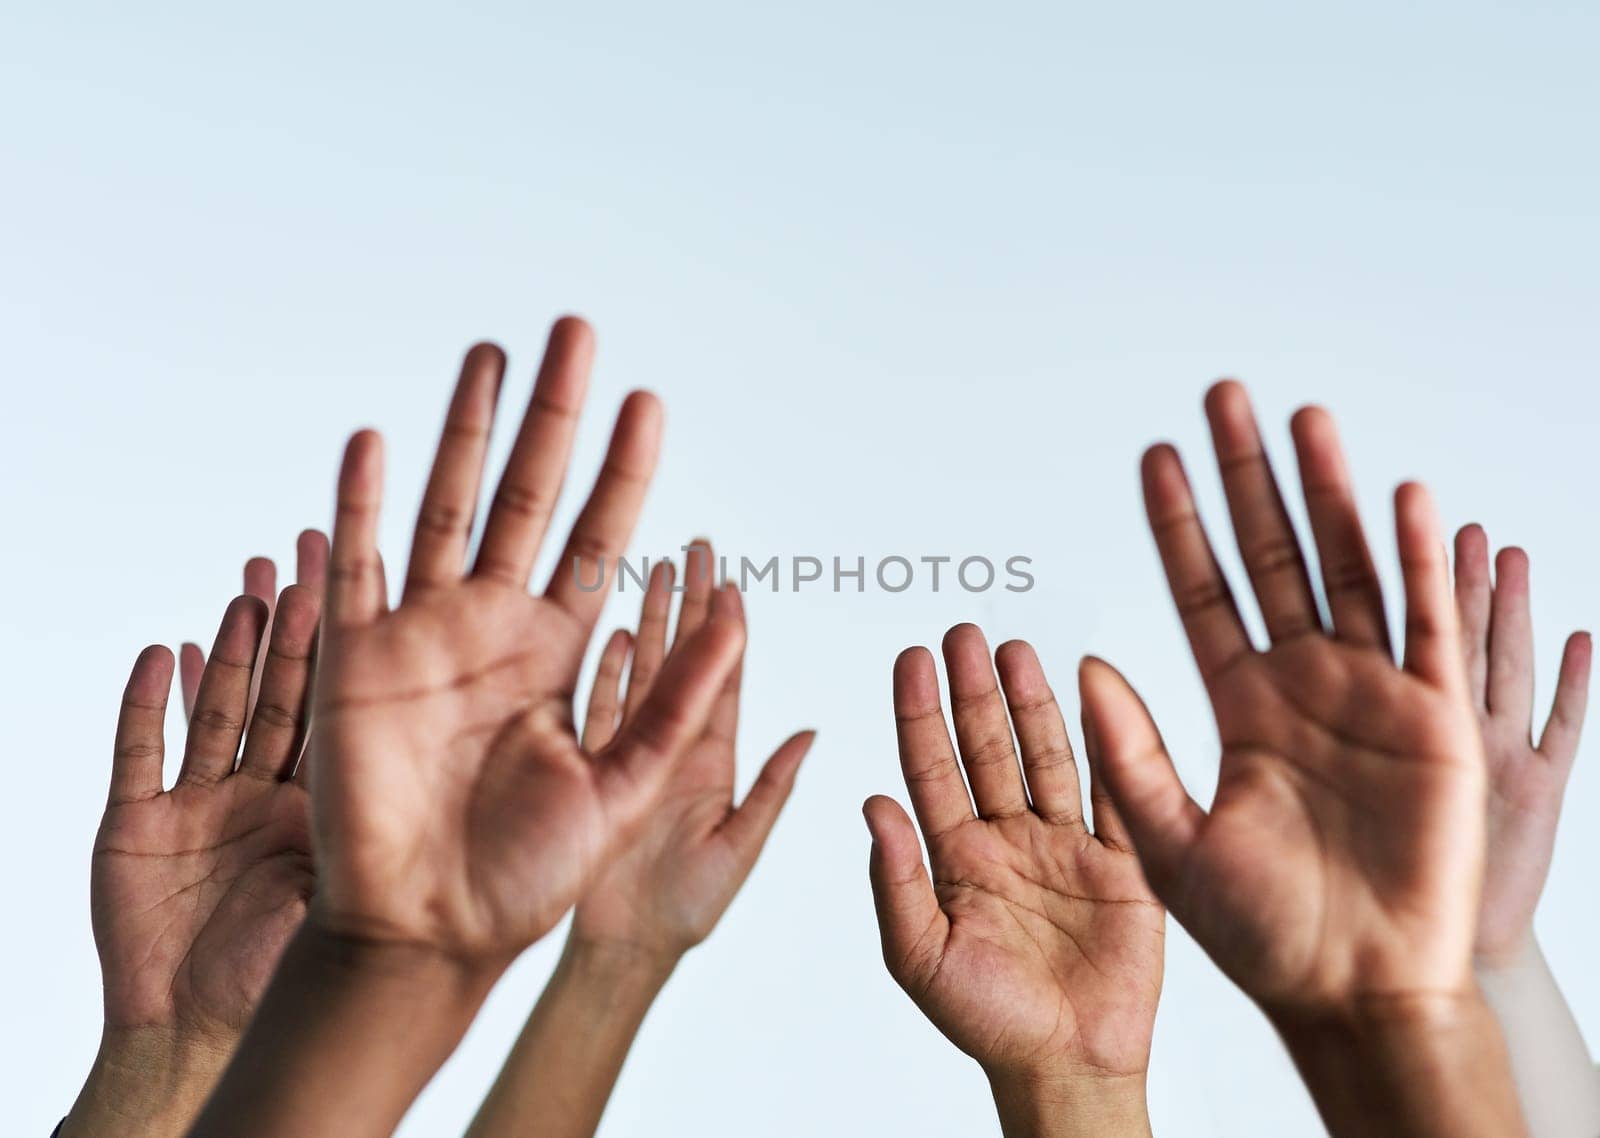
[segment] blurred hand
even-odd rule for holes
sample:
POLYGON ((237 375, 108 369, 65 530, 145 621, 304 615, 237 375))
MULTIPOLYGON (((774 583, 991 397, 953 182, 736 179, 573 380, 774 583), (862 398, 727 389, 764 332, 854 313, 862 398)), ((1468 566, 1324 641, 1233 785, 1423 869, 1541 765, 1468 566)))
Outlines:
MULTIPOLYGON (((688 745, 684 760, 669 774, 665 790, 631 843, 595 878, 576 907, 571 936, 578 943, 627 947, 664 960, 674 960, 708 936, 751 871, 793 787, 796 773, 815 736, 807 730, 788 739, 769 759, 742 804, 734 807, 735 755, 743 654, 717 696, 716 704, 700 735, 688 745)), ((673 576, 671 561, 656 565, 643 600, 637 639, 617 630, 604 649, 591 695, 581 743, 591 753, 605 748, 628 717, 638 714, 666 656, 673 576), (621 695, 621 674, 632 655, 625 701, 621 695)), ((672 642, 680 647, 713 616, 742 629, 745 621, 740 594, 733 584, 714 587, 714 560, 710 545, 696 542, 688 551, 683 597, 672 642)))
POLYGON ((1519 548, 1503 548, 1496 557, 1494 580, 1491 586, 1488 539, 1481 527, 1469 524, 1456 535, 1456 595, 1471 694, 1481 727, 1489 774, 1487 860, 1475 942, 1475 956, 1484 967, 1504 967, 1518 957, 1532 936, 1533 915, 1549 870, 1564 789, 1574 759, 1585 714, 1592 646, 1588 633, 1573 633, 1566 644, 1558 675, 1554 705, 1537 745, 1532 736, 1534 668, 1528 556, 1519 548))
POLYGON ((315 707, 313 815, 320 880, 310 919, 336 936, 436 950, 452 960, 500 966, 554 925, 655 804, 684 750, 699 737, 742 647, 738 624, 713 617, 673 650, 634 715, 604 747, 589 752, 575 736, 571 703, 581 661, 653 471, 662 419, 654 397, 634 392, 623 404, 600 476, 543 594, 529 595, 526 584, 561 487, 592 358, 592 332, 579 320, 557 323, 525 417, 487 517, 475 563, 467 572, 467 549, 505 359, 496 347, 474 347, 465 360, 420 510, 401 602, 388 611, 376 550, 381 474, 380 439, 369 431, 352 438, 342 467, 315 707))
POLYGON ((886 963, 892 975, 936 1026, 996 1081, 1136 1082, 1140 1110, 1163 969, 1164 911, 1145 883, 1116 809, 1100 786, 1098 741, 1087 737, 1094 830, 1084 820, 1076 764, 1062 716, 1032 648, 1019 640, 1002 645, 995 654, 999 683, 983 635, 974 625, 957 625, 944 639, 957 749, 952 748, 941 707, 933 658, 921 647, 902 652, 894 668, 894 701, 902 769, 933 868, 929 879, 911 821, 894 799, 870 798, 864 808, 873 839, 871 877, 886 963))
POLYGON ((1396 528, 1406 598, 1404 664, 1394 663, 1379 582, 1361 528, 1332 420, 1320 408, 1299 411, 1292 423, 1305 497, 1331 614, 1326 628, 1243 388, 1223 382, 1206 398, 1213 439, 1237 541, 1271 641, 1264 651, 1253 647, 1204 533, 1178 454, 1166 445, 1146 453, 1143 474, 1150 524, 1212 706, 1222 746, 1218 787, 1209 813, 1186 794, 1145 706, 1118 673, 1100 661, 1085 661, 1082 677, 1086 713, 1102 746, 1106 777, 1155 891, 1230 978, 1271 1012, 1294 1019, 1342 1018, 1364 1007, 1471 998, 1471 947, 1481 880, 1486 770, 1460 653, 1460 640, 1438 521, 1425 489, 1408 483, 1395 494, 1396 528))

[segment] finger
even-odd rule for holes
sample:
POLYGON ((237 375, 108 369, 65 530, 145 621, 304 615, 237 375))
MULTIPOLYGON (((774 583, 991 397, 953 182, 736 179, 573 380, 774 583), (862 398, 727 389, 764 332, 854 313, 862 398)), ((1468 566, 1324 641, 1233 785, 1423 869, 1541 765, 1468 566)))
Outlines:
POLYGON ((178 778, 179 783, 213 783, 232 774, 246 720, 247 704, 259 641, 266 622, 266 607, 258 598, 241 596, 232 601, 226 610, 197 692, 194 714, 190 722, 183 761, 178 778))
POLYGON ((1332 415, 1318 406, 1299 410, 1291 421, 1301 483, 1335 636, 1350 643, 1391 651, 1381 584, 1357 508, 1347 466, 1332 415))
POLYGON ((319 530, 307 529, 298 536, 296 546, 296 581, 310 590, 320 600, 325 595, 327 570, 329 555, 329 542, 327 536, 319 530))
POLYGON ((505 362, 504 353, 495 345, 480 342, 466 352, 452 396, 417 518, 402 598, 456 583, 463 576, 505 362))
POLYGON ((594 333, 584 321, 566 316, 553 324, 530 400, 491 505, 474 573, 499 579, 520 589, 525 588, 564 481, 579 414, 586 394, 594 351, 594 333))
POLYGON ((203 650, 196 644, 186 642, 181 645, 178 660, 181 694, 185 720, 192 718, 195 700, 204 668, 205 660, 203 650))
POLYGON ((1080 720, 1084 736, 1084 749, 1090 777, 1089 794, 1092 812, 1094 837, 1104 846, 1122 852, 1136 852, 1130 834, 1112 795, 1104 771, 1103 750, 1096 736, 1093 719, 1085 705, 1080 708, 1080 720))
MULTIPOLYGON (((730 783, 733 775, 732 766, 737 737, 744 657, 743 652, 720 692, 707 729, 707 736, 724 744, 728 762, 728 776, 730 783)), ((735 585, 729 581, 716 591, 709 607, 712 615, 738 624, 744 632, 748 644, 748 629, 741 597, 735 585)))
POLYGON ((1465 671, 1460 652, 1460 636, 1445 557, 1442 533, 1431 497, 1421 484, 1412 482, 1401 485, 1395 495, 1396 532, 1406 599, 1405 667, 1409 671, 1437 685, 1466 696, 1465 671))
POLYGON ((268 557, 252 557, 246 561, 243 572, 243 593, 261 600, 270 608, 277 596, 276 583, 277 578, 275 563, 268 557))
POLYGON ((243 571, 243 595, 255 597, 266 605, 267 617, 260 639, 259 653, 254 668, 247 706, 247 724, 254 713, 265 656, 267 651, 274 617, 274 606, 277 596, 277 573, 275 563, 267 557, 251 557, 245 564, 243 571))
POLYGON ((1235 381, 1225 381, 1212 386, 1204 402, 1237 544, 1273 643, 1322 628, 1298 539, 1287 513, 1261 439, 1245 388, 1235 381))
POLYGON ((685 562, 683 592, 674 639, 675 644, 691 633, 709 616, 713 593, 717 590, 714 575, 714 556, 709 542, 705 539, 696 539, 685 549, 685 562))
POLYGON ((546 590, 546 596, 578 620, 585 630, 593 629, 639 513, 655 467, 662 428, 662 408, 657 398, 645 392, 633 392, 626 398, 619 413, 603 467, 587 501, 576 522, 546 590))
POLYGON ((367 624, 383 611, 386 596, 381 565, 377 552, 377 538, 383 479, 381 438, 375 431, 365 430, 354 435, 348 443, 340 473, 337 505, 329 559, 326 619, 333 629, 367 624))
POLYGON ((1492 592, 1488 654, 1487 704, 1489 712, 1497 719, 1513 725, 1531 740, 1534 690, 1534 658, 1528 557, 1521 548, 1509 547, 1498 552, 1495 563, 1495 579, 1492 592))
POLYGON ((909 990, 917 989, 936 969, 949 933, 949 921, 940 907, 911 822, 897 802, 884 796, 874 796, 866 801, 863 810, 872 839, 869 873, 885 963, 894 979, 909 990))
POLYGON ((744 646, 742 631, 736 624, 713 618, 668 657, 637 713, 625 720, 615 740, 596 760, 601 764, 601 791, 618 829, 626 829, 646 807, 677 765, 687 747, 703 733, 717 695, 744 646))
POLYGON ((999 678, 1021 750, 1021 762, 1033 811, 1052 824, 1083 824, 1081 792, 1076 763, 1060 708, 1032 646, 1018 639, 1001 645, 995 655, 999 678))
POLYGON ((731 846, 742 855, 742 865, 752 864, 766 842, 775 823, 792 792, 799 767, 813 744, 815 731, 801 731, 784 742, 769 759, 741 803, 719 827, 731 846))
POLYGON ((592 754, 603 748, 616 733, 620 703, 620 689, 622 674, 632 647, 632 638, 626 630, 618 629, 612 635, 602 652, 591 689, 581 740, 582 749, 592 754))
POLYGON ((1462 528, 1455 537, 1455 595, 1469 689, 1474 703, 1480 712, 1487 712, 1488 656, 1492 592, 1487 535, 1481 526, 1473 524, 1462 528))
POLYGON ((1252 651, 1251 643, 1198 515, 1190 487, 1177 451, 1164 443, 1147 450, 1142 465, 1142 478, 1147 514, 1174 601, 1202 677, 1210 681, 1252 651))
POLYGON ((164 727, 166 708, 174 667, 172 653, 163 646, 149 646, 141 652, 133 667, 123 695, 115 736, 108 804, 115 805, 139 801, 159 795, 163 789, 164 727))
POLYGON ((639 706, 652 685, 666 655, 667 629, 670 613, 674 567, 670 560, 662 560, 652 570, 642 602, 638 632, 628 681, 624 714, 630 714, 639 706))
POLYGON ((1570 763, 1576 754, 1582 727, 1585 717, 1593 650, 1592 639, 1587 632, 1576 632, 1567 640, 1558 677, 1554 703, 1539 743, 1539 751, 1554 762, 1570 763))
POLYGON ((283 590, 276 609, 264 663, 260 671, 259 693, 252 713, 239 771, 268 779, 283 780, 292 776, 303 740, 319 608, 317 597, 306 586, 292 585, 283 590))
POLYGON ((925 648, 917 647, 904 650, 894 662, 893 685, 898 747, 903 774, 922 833, 930 841, 975 818, 972 806, 949 736, 939 698, 938 680, 932 655, 925 648))
POLYGON ((983 633, 973 624, 959 624, 948 631, 942 645, 950 687, 950 698, 957 744, 979 817, 987 818, 1013 817, 1030 809, 1012 738, 1010 723, 983 633))
POLYGON ((1107 789, 1138 855, 1147 880, 1158 895, 1169 902, 1188 853, 1198 836, 1206 814, 1185 790, 1146 707, 1125 679, 1109 663, 1087 657, 1080 666, 1079 681, 1083 708, 1093 734, 1107 789))

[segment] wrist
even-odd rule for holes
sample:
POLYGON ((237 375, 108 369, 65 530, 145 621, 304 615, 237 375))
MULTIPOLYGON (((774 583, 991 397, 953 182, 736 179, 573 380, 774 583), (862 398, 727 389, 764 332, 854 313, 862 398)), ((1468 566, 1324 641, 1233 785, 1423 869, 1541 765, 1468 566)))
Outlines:
POLYGON ((419 1093, 460 1042, 504 966, 460 957, 430 945, 351 934, 309 916, 290 942, 233 1059, 190 1132, 191 1138, 294 1138, 313 1133, 368 1138, 391 1134, 419 1093))
POLYGON ((671 976, 683 954, 677 951, 625 940, 596 938, 584 934, 575 928, 566 941, 554 980, 597 987, 610 992, 644 992, 653 997, 671 976))
POLYGON ((1362 996, 1337 1009, 1269 1015, 1307 1084, 1332 1134, 1431 1136, 1517 1135, 1524 1133, 1504 1046, 1494 1014, 1475 985, 1459 990, 1362 996))
POLYGON ((1145 1071, 1122 1074, 1076 1068, 1060 1061, 1051 1067, 985 1069, 1006 1138, 1076 1138, 1081 1135, 1113 1135, 1119 1137, 1150 1134, 1146 1093, 1145 1071))
POLYGON ((60 1131, 62 1138, 87 1138, 135 1133, 155 1138, 185 1135, 226 1065, 236 1041, 183 1034, 170 1026, 154 1025, 132 1028, 107 1026, 90 1072, 60 1131))
POLYGON ((341 919, 338 915, 320 910, 314 902, 294 941, 301 960, 334 983, 349 979, 370 982, 426 982, 439 991, 480 992, 485 997, 515 957, 491 957, 463 954, 425 941, 395 936, 341 919))
POLYGON ((1473 961, 1474 973, 1480 979, 1515 974, 1525 969, 1540 958, 1540 952, 1531 926, 1507 944, 1481 948, 1475 952, 1473 961))

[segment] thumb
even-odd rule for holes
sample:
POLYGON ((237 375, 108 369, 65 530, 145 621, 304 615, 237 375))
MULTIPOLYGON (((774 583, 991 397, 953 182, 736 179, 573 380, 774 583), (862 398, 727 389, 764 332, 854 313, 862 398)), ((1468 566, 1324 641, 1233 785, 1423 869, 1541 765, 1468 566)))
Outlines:
POLYGON ((768 760, 742 802, 721 825, 722 832, 745 863, 752 864, 761 851, 793 789, 798 768, 811 747, 816 733, 807 729, 787 739, 768 760))
POLYGON ((895 800, 881 795, 870 797, 862 807, 872 839, 869 872, 885 962, 894 979, 909 991, 932 973, 948 935, 950 925, 937 900, 910 817, 895 800))
POLYGON ((1085 657, 1079 669, 1080 698, 1087 726, 1098 747, 1098 767, 1119 819, 1131 839, 1152 889, 1170 905, 1169 893, 1207 815, 1183 787, 1154 722, 1139 696, 1116 669, 1098 658, 1085 657))

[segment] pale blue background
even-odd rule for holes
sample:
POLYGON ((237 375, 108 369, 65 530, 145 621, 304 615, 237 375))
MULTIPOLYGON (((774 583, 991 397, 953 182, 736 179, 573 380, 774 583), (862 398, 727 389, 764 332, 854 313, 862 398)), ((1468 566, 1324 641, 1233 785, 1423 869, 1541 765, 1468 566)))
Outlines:
MULTIPOLYGON (((124 669, 144 642, 207 639, 248 553, 290 557, 296 529, 326 520, 339 441, 364 422, 390 437, 389 555, 398 559, 459 348, 485 335, 509 346, 521 398, 548 319, 571 308, 595 320, 603 346, 577 467, 586 481, 621 393, 646 383, 669 402, 668 447, 637 548, 666 551, 700 530, 750 553, 1031 553, 1041 584, 1032 594, 753 597, 745 773, 793 726, 818 725, 822 736, 766 858, 716 936, 683 966, 645 1029, 607 1118, 610 1134, 982 1134, 996 1131, 979 1072, 927 1025, 881 970, 870 913, 859 800, 899 788, 887 695, 892 654, 964 618, 1035 640, 1064 693, 1081 651, 1108 653, 1145 688, 1192 783, 1206 793, 1214 764, 1210 724, 1143 530, 1134 474, 1139 448, 1160 435, 1187 445, 1218 517, 1197 399, 1209 378, 1230 371, 1253 384, 1281 457, 1286 413, 1313 397, 1339 411, 1386 567, 1388 489, 1403 476, 1429 477, 1451 525, 1475 518, 1533 550, 1544 698, 1561 634, 1596 621, 1596 391, 1598 10, 1591 4, 1394 3, 850 4, 375 5, 11 5, 0 29, 0 341, 5 351, 3 683, 9 809, 0 833, 11 919, 0 955, 0 1095, 8 1134, 44 1133, 69 1103, 96 1045, 99 983, 87 920, 87 861, 124 669)), ((1264 1022, 1175 930, 1150 1088, 1157 1131, 1170 1137, 1302 1132, 1315 1123, 1264 1022)), ((1599 918, 1593 900, 1600 759, 1594 739, 1580 758, 1540 929, 1590 1037, 1600 1034, 1599 918)), ((552 963, 554 940, 518 966, 405 1127, 414 1136, 455 1133, 476 1103, 552 963)))

